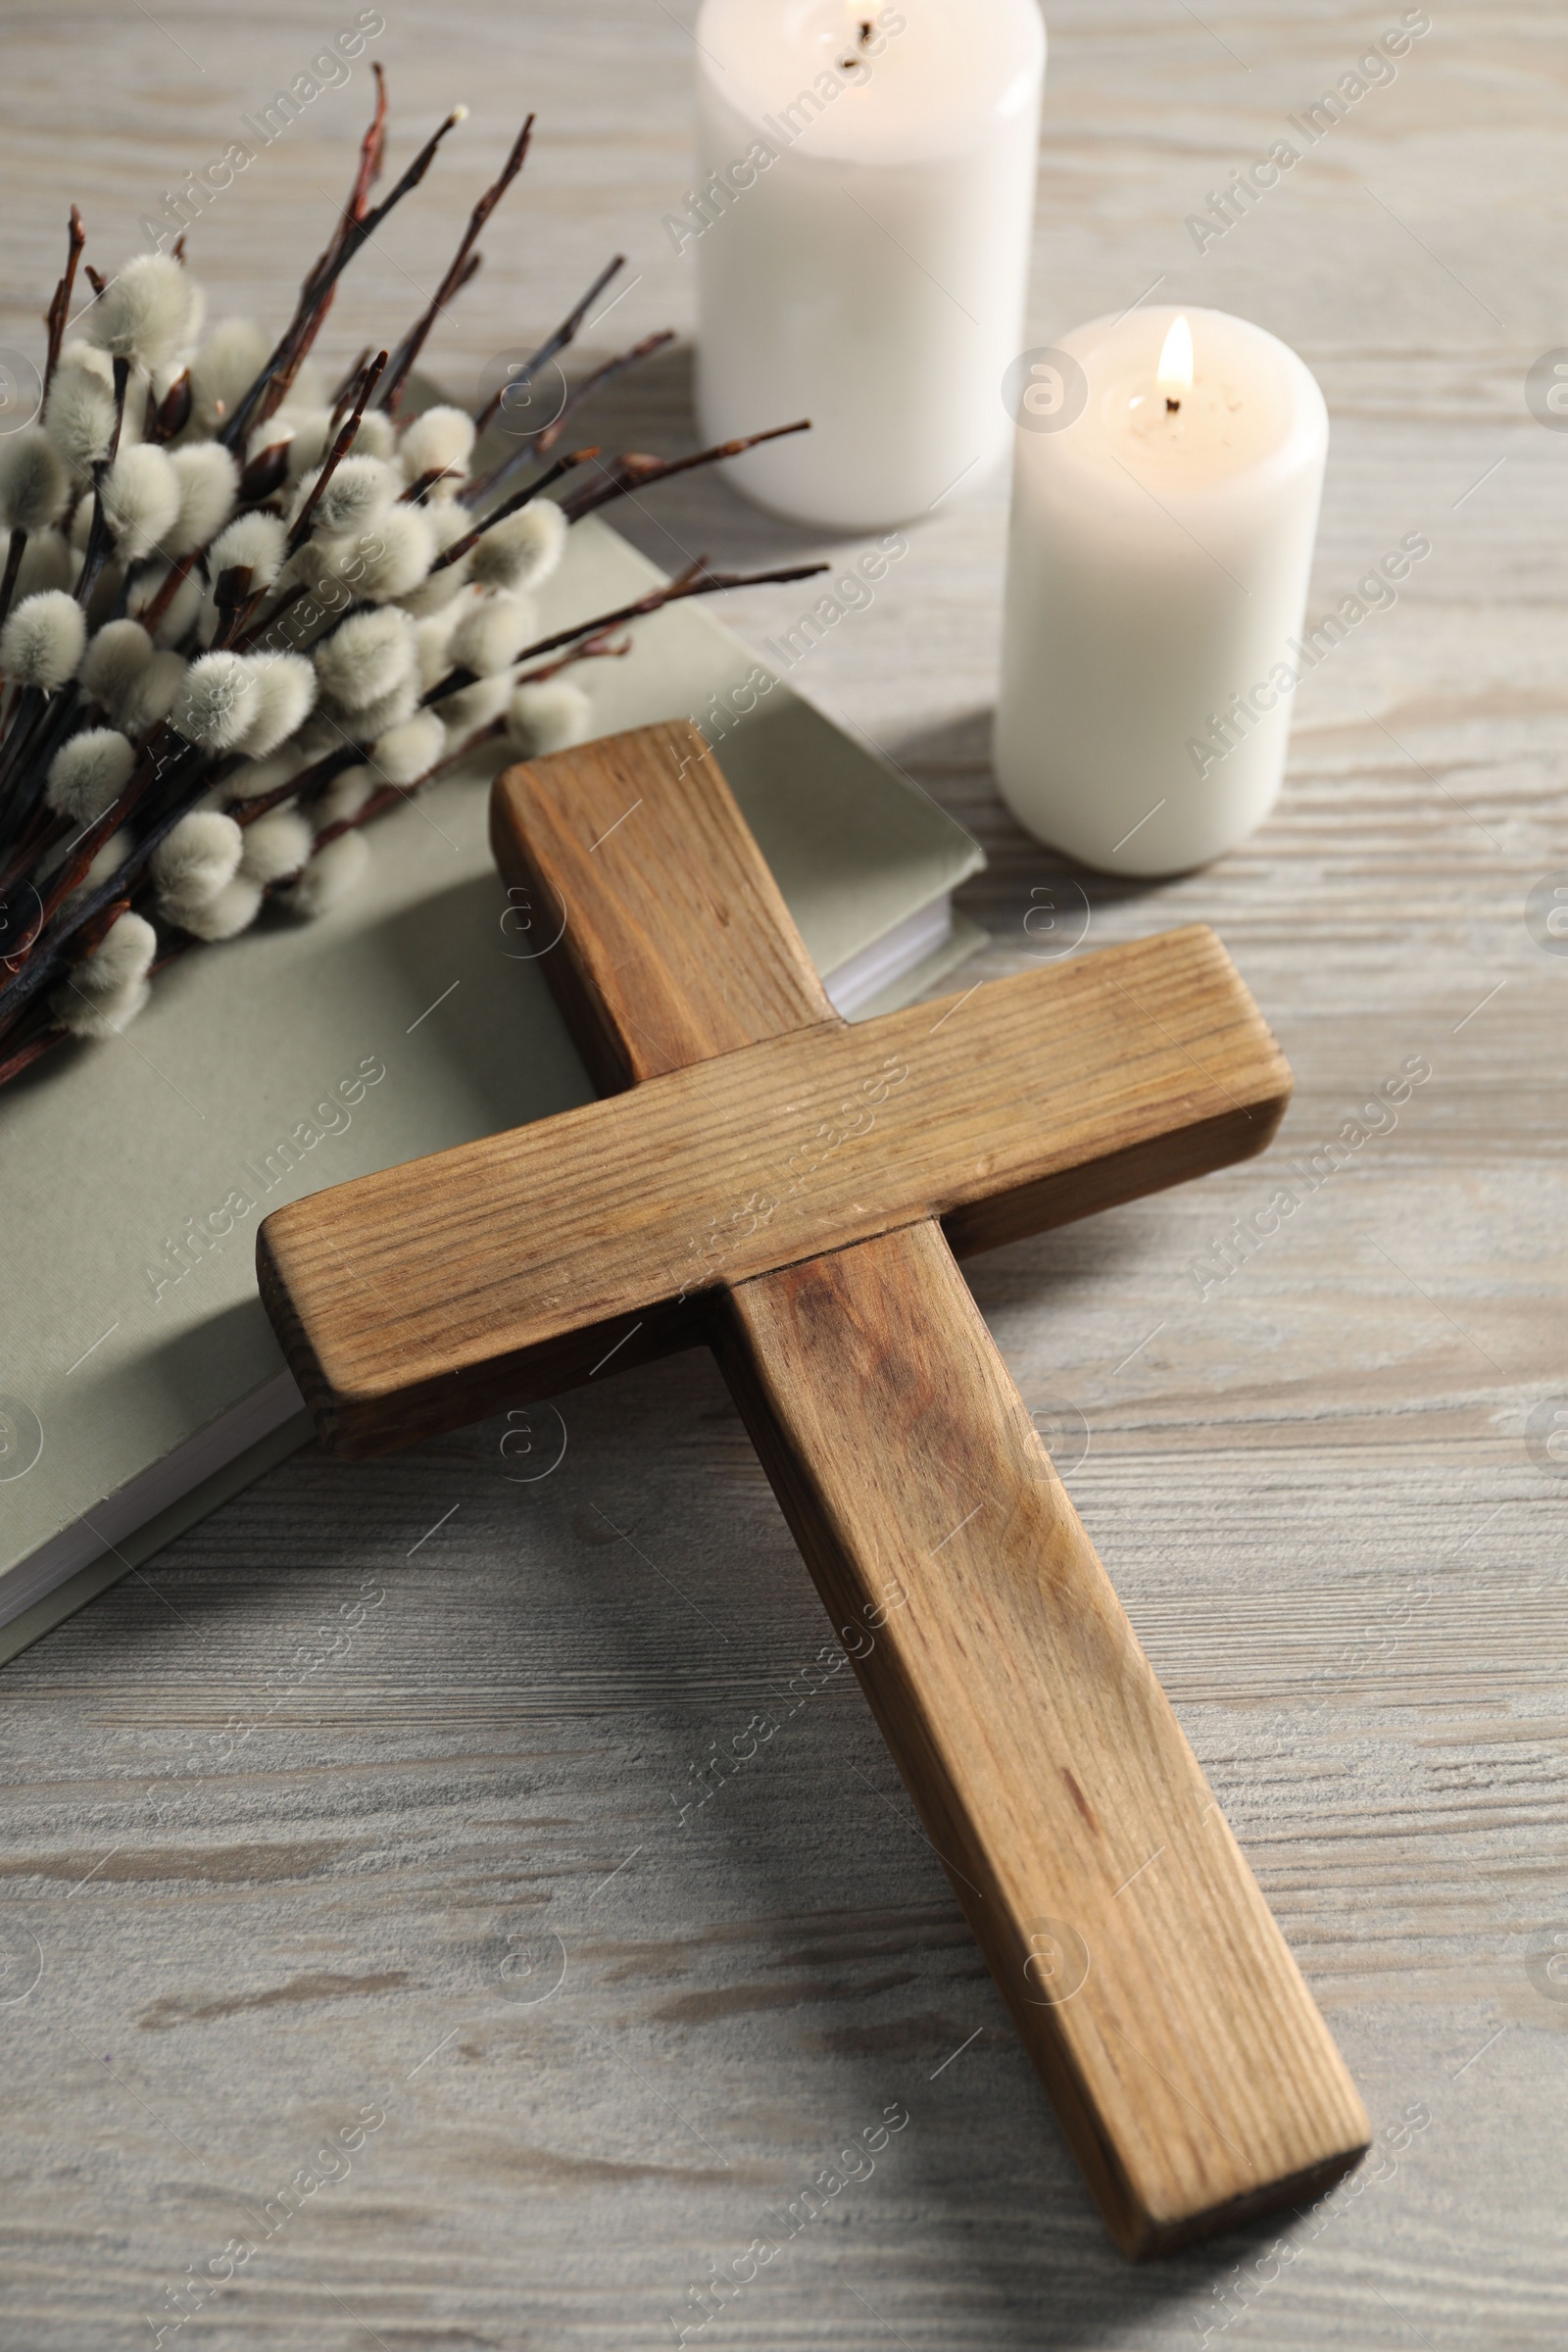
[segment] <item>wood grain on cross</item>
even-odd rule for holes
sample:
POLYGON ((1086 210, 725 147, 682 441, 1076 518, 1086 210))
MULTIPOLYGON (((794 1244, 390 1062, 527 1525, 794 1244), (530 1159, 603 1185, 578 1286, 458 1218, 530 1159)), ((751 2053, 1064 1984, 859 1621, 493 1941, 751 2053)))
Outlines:
POLYGON ((1368 2144, 1363 2105, 966 1289, 953 1256, 1027 1235, 1261 1151, 1289 1099, 1289 1069, 1218 941, 1201 926, 1077 958, 851 1027, 835 1013, 719 771, 695 728, 655 726, 509 771, 495 786, 492 834, 502 869, 562 931, 544 965, 605 1101, 319 1194, 273 1212, 258 1236, 261 1290, 325 1441, 343 1453, 373 1453, 703 1340, 713 1346, 790 1524, 934 1844, 1112 2231, 1129 2253, 1160 2252, 1330 2183, 1368 2144))

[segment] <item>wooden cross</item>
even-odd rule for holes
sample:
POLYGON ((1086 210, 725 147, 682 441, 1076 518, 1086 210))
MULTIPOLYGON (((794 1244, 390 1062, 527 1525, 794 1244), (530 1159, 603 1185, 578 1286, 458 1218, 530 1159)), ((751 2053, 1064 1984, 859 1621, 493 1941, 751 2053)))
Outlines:
POLYGON ((1290 1070, 1217 939, 1198 926, 987 983, 960 997, 851 1025, 836 1015, 715 762, 693 726, 652 726, 511 770, 494 787, 491 832, 502 872, 564 928, 545 965, 603 1101, 284 1205, 259 1232, 261 1290, 324 1441, 349 1455, 380 1451, 704 1340, 710 1344, 915 1804, 1112 2232, 1129 2254, 1156 2253, 1328 2185, 1367 2147, 1370 2128, 1354 2087, 954 1261, 1261 1151, 1290 1093, 1290 1070))

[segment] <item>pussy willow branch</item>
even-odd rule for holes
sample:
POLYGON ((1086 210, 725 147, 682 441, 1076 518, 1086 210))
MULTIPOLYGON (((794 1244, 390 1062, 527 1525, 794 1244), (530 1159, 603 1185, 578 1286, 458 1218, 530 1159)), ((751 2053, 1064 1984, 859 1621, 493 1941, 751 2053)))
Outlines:
POLYGON ((294 318, 218 437, 230 449, 241 443, 254 425, 268 420, 284 399, 327 314, 339 276, 402 199, 421 182, 442 141, 463 118, 459 110, 449 114, 414 159, 386 198, 372 210, 361 209, 379 168, 380 146, 375 144, 374 168, 367 172, 367 156, 373 142, 384 141, 385 80, 377 72, 377 118, 367 133, 361 171, 351 202, 321 256, 303 283, 294 318))
POLYGON ((598 659, 624 659, 632 652, 633 640, 627 636, 615 641, 610 628, 605 628, 580 641, 558 660, 546 662, 518 677, 514 684, 519 688, 546 682, 579 662, 598 659))
POLYGON ((649 358, 673 340, 673 330, 663 330, 612 359, 569 392, 556 419, 536 433, 519 436, 516 447, 486 474, 469 483, 464 494, 465 502, 472 507, 502 489, 517 471, 543 458, 564 430, 565 421, 601 383, 649 358))
POLYGON ((430 493, 441 481, 451 478, 461 478, 462 467, 439 466, 427 469, 405 487, 399 494, 399 504, 421 505, 426 503, 430 493))
POLYGON ((559 416, 535 437, 533 456, 543 459, 562 437, 568 419, 607 383, 633 367, 639 365, 675 341, 675 330, 660 330, 644 338, 628 350, 610 359, 572 387, 559 416))
POLYGON ((366 366, 347 419, 341 427, 312 488, 291 527, 286 546, 286 556, 293 558, 309 537, 316 511, 335 472, 352 446, 370 396, 387 365, 388 353, 383 349, 366 366))
MULTIPOLYGON (((85 233, 78 208, 74 204, 70 207, 67 263, 44 316, 47 339, 45 366, 41 381, 41 405, 47 403, 62 345, 77 265, 85 243, 85 233)), ((11 531, 4 575, 0 580, 0 625, 4 622, 10 609, 29 533, 20 524, 11 531)))
POLYGON ((84 613, 112 551, 113 541, 104 505, 104 484, 118 455, 130 377, 130 359, 118 356, 113 358, 114 418, 105 455, 92 464, 93 511, 80 570, 73 594, 84 613))
POLYGON ((85 231, 78 209, 74 203, 70 208, 66 269, 56 287, 45 315, 47 338, 45 368, 42 380, 42 397, 47 401, 70 315, 70 306, 77 267, 85 242, 85 231))
MULTIPOLYGON (((165 720, 152 730, 143 745, 137 770, 117 803, 85 831, 55 881, 32 951, 0 991, 0 1085, 29 1067, 67 1034, 55 1026, 23 1036, 40 989, 68 972, 107 911, 138 896, 152 854, 182 817, 240 763, 235 754, 214 760, 183 740, 165 720), (118 868, 50 928, 67 896, 79 886, 92 857, 166 773, 170 779, 161 812, 118 868)), ((543 682, 578 661, 622 656, 630 646, 610 641, 612 629, 673 603, 733 588, 788 582, 816 575, 830 567, 821 563, 748 574, 711 573, 701 563, 634 603, 541 640, 515 658, 519 664, 569 647, 564 660, 544 663, 517 679, 520 685, 543 682)), ((232 811, 242 826, 288 799, 317 800, 332 777, 364 759, 364 745, 345 744, 273 791, 232 811)), ((479 729, 411 787, 386 786, 351 817, 338 820, 316 836, 312 852, 403 801, 442 769, 456 765, 504 730, 503 721, 479 729)), ((461 673, 454 673, 447 687, 456 692, 461 673)))
POLYGON ((478 257, 470 264, 470 256, 478 237, 501 199, 521 169, 528 151, 535 118, 531 113, 525 120, 498 176, 476 202, 453 259, 432 300, 398 347, 376 405, 395 416, 410 372, 439 315, 471 275, 478 257))
POLYGON ((34 722, 21 744, 15 760, 14 781, 6 798, 0 839, 8 849, 23 841, 44 803, 48 768, 55 754, 80 714, 82 695, 74 681, 70 681, 42 699, 34 722))
MULTIPOLYGON (((193 781, 185 758, 175 755, 174 768, 183 788, 174 792, 170 806, 143 835, 116 871, 65 913, 62 922, 39 937, 14 976, 0 989, 0 1038, 6 1034, 39 990, 63 971, 66 950, 88 923, 125 890, 126 883, 141 872, 156 848, 211 787, 213 779, 200 753, 193 781)), ((69 860, 44 906, 46 927, 72 888, 78 887, 93 854, 114 829, 105 817, 87 830, 91 845, 69 860)), ((131 806, 145 796, 155 778, 149 768, 131 806)))
MULTIPOLYGON (((334 821, 316 835, 314 848, 320 848, 350 830, 357 830, 401 802, 411 799, 438 776, 463 764, 487 745, 505 738, 508 724, 504 716, 478 727, 454 751, 446 754, 419 777, 407 786, 385 784, 354 813, 334 821)), ((544 666, 516 681, 519 686, 543 682, 584 660, 625 657, 631 650, 630 639, 612 645, 606 636, 587 639, 560 661, 544 666)), ((248 820, 236 809, 232 811, 242 825, 248 820)))
MULTIPOLYGON (((410 798, 442 773, 463 763, 488 743, 504 736, 505 720, 497 720, 479 728, 410 786, 385 785, 353 813, 325 827, 315 837, 312 854, 349 831, 358 830, 410 798)), ((360 760, 362 747, 349 747, 327 756, 272 793, 234 805, 230 812, 243 829, 284 799, 317 800, 334 775, 360 760)), ((90 952, 118 914, 134 902, 123 886, 130 875, 131 861, 127 859, 96 894, 92 912, 84 910, 73 929, 74 944, 80 952, 90 952)), ((65 1040, 69 1033, 44 1016, 45 1024, 30 1035, 19 1038, 16 1029, 26 1026, 24 1018, 13 1027, 11 1052, 0 1054, 0 1086, 17 1076, 65 1040)), ((519 683, 540 683, 583 660, 624 657, 630 650, 629 639, 614 645, 605 635, 586 639, 562 661, 546 664, 519 683)), ((152 966, 154 976, 191 948, 205 943, 180 933, 152 966)), ((265 895, 270 899, 299 879, 294 874, 269 885, 265 895)), ((147 902, 151 895, 145 881, 139 881, 134 896, 147 902)))
POLYGON ((335 431, 347 408, 365 367, 372 355, 373 346, 368 345, 362 348, 357 358, 328 396, 328 403, 331 413, 329 429, 335 431))
POLYGON ((259 416, 265 422, 280 406, 321 327, 334 297, 337 279, 403 198, 422 181, 443 140, 463 118, 463 110, 455 110, 446 117, 379 206, 344 224, 340 249, 324 259, 303 325, 285 368, 277 371, 259 404, 259 416))
MULTIPOLYGON (((278 806, 297 798, 303 808, 316 804, 335 777, 354 765, 368 764, 367 744, 350 741, 323 756, 271 790, 231 804, 227 811, 242 830, 278 806)), ((580 662, 609 658, 622 658, 632 650, 629 638, 614 645, 605 631, 585 639, 564 657, 514 681, 519 686, 545 682, 580 662)), ((416 792, 435 776, 465 760, 487 741, 500 739, 507 729, 504 716, 476 730, 456 752, 447 754, 409 787, 387 789, 416 792)), ((317 837, 318 845, 349 827, 344 822, 317 837)))
MULTIPOLYGON (((248 652, 265 639, 276 622, 294 607, 318 593, 318 585, 307 579, 292 584, 280 593, 270 612, 265 612, 235 639, 230 650, 241 653, 248 652)), ((294 650, 299 648, 272 646, 270 651, 294 650)))
POLYGON ((8 841, 15 834, 18 812, 12 781, 18 769, 24 764, 26 753, 48 699, 48 691, 39 686, 29 685, 22 689, 15 698, 8 729, 0 746, 0 842, 8 841))
POLYGON ((0 872, 0 909, 6 906, 13 890, 20 883, 24 884, 44 857, 70 838, 73 820, 53 813, 46 808, 34 810, 28 822, 22 830, 10 861, 0 872))
MULTIPOLYGON (((706 559, 700 559, 677 577, 631 604, 567 628, 527 647, 514 658, 517 662, 533 660, 589 636, 601 635, 627 622, 653 613, 671 604, 723 591, 758 585, 786 583, 817 575, 831 567, 824 562, 747 574, 709 572, 706 559)), ((424 707, 432 707, 475 681, 474 673, 459 669, 430 689, 421 700, 424 707)))
POLYGON ((154 637, 159 625, 165 617, 179 588, 194 567, 202 561, 205 550, 197 547, 171 564, 164 579, 151 601, 136 616, 149 637, 154 637))
POLYGON ((516 512, 576 467, 597 458, 600 453, 596 445, 564 455, 542 474, 486 515, 466 534, 440 555, 430 567, 432 575, 458 562, 483 535, 516 512))
MULTIPOLYGON (((209 770, 205 755, 195 754, 198 771, 191 781, 185 756, 174 754, 175 774, 181 788, 119 868, 72 910, 65 926, 41 939, 16 977, 0 990, 0 1036, 4 1034, 40 986, 59 969, 64 949, 88 921, 124 890, 125 883, 143 870, 154 849, 233 762, 220 761, 209 770)), ((518 662, 534 661, 561 648, 607 635, 610 630, 680 601, 741 587, 791 582, 822 573, 829 565, 821 563, 746 574, 715 573, 699 564, 633 603, 539 641, 515 657, 518 662)), ((92 829, 76 853, 75 863, 83 867, 103 839, 122 822, 132 788, 92 829)), ((154 733, 143 759, 144 792, 154 773, 149 754, 156 736, 184 743, 165 722, 154 733)), ((45 907, 45 923, 74 883, 62 882, 45 907)), ((444 693, 457 692, 463 673, 454 672, 444 693)), ((424 698, 427 705, 446 698, 439 688, 424 698)), ((298 793, 301 779, 291 779, 291 792, 298 793)))
MULTIPOLYGON (((65 904, 84 883, 95 856, 150 798, 160 781, 168 777, 170 791, 188 774, 190 758, 195 750, 166 719, 150 730, 139 749, 133 772, 114 802, 74 837, 67 857, 48 878, 42 902, 42 928, 32 953, 44 958, 78 927, 79 906, 73 911, 65 904), (61 930, 51 932, 48 928, 58 913, 65 917, 61 930)), ((0 1009, 4 1008, 5 995, 0 991, 0 1009)))
MULTIPOLYGON (((524 362, 516 376, 508 376, 474 417, 476 434, 481 434, 497 414, 508 391, 528 384, 534 375, 573 342, 592 304, 625 265, 625 256, 615 256, 545 342, 524 362)), ((465 495, 465 504, 474 505, 495 486, 495 476, 485 476, 470 484, 465 495)))
MULTIPOLYGON (((460 561, 485 533, 525 506, 576 467, 599 457, 599 449, 593 446, 566 454, 507 501, 490 512, 465 535, 445 551, 431 564, 429 577, 460 561)), ((233 640, 233 650, 244 652, 264 640, 289 610, 318 592, 313 583, 295 582, 282 591, 270 609, 233 640)), ((360 607, 352 603, 331 617, 334 628, 360 607)))
MULTIPOLYGON (((146 732, 131 775, 112 805, 74 837, 38 897, 39 922, 20 955, 0 959, 0 1082, 20 1072, 65 1034, 39 995, 99 946, 124 908, 140 902, 157 911, 149 860, 182 818, 242 763, 238 754, 215 755, 189 743, 165 719, 146 732), (133 817, 141 836, 113 873, 91 888, 86 877, 95 855, 133 817)), ((368 203, 384 162, 387 112, 384 74, 375 67, 375 114, 363 136, 351 197, 300 290, 290 322, 218 434, 220 445, 242 452, 283 404, 329 311, 342 272, 404 196, 420 183, 463 109, 442 122, 378 206, 368 203)), ((287 537, 290 557, 298 553, 371 401, 394 416, 413 369, 443 309, 479 269, 478 237, 529 152, 531 116, 515 139, 500 174, 478 201, 435 296, 388 357, 364 355, 332 395, 331 447, 287 537)), ((0 766, 24 767, 0 830, 23 828, 24 856, 13 850, 5 881, 19 882, 71 834, 71 823, 40 806, 55 748, 82 718, 82 691, 72 683, 52 695, 31 688, 12 695, 0 766)), ((578 662, 625 655, 631 640, 612 638, 616 627, 683 600, 744 586, 809 578, 828 567, 817 563, 750 574, 711 573, 705 560, 634 602, 542 639, 515 658, 514 684, 540 683, 578 662)), ((660 332, 595 368, 568 392, 557 417, 459 494, 471 510, 522 466, 538 466, 563 436, 567 421, 605 383, 670 343, 660 332)), ((658 480, 739 454, 796 425, 744 437, 673 462, 625 453, 562 504, 568 522, 658 480)), ((214 647, 249 646, 312 590, 304 581, 284 591, 264 618, 247 569, 227 569, 213 587, 220 613, 214 647)), ((92 515, 75 593, 85 609, 111 553, 103 487, 122 433, 130 363, 114 360, 115 416, 106 455, 93 466, 92 515)), ((242 827, 285 801, 315 807, 336 775, 368 757, 365 743, 346 740, 270 793, 234 806, 242 827)), ((314 851, 398 803, 507 731, 501 718, 477 729, 410 787, 386 785, 315 837, 314 851)), ((527 383, 573 341, 602 293, 625 264, 616 256, 543 344, 477 416, 482 429, 513 386, 527 383)), ((479 537, 600 452, 587 448, 557 460, 494 509, 431 568, 458 563, 479 537)), ((285 486, 288 443, 277 439, 242 467, 238 506, 261 507, 285 486)), ((193 394, 187 368, 155 404, 149 387, 143 437, 155 444, 174 439, 188 422, 193 394)), ((73 207, 66 270, 49 308, 46 387, 56 368, 83 240, 79 214, 73 207)), ((172 564, 142 617, 151 632, 166 615, 183 579, 207 559, 203 548, 172 564)), ((1 617, 25 549, 14 533, 0 584, 1 617)), ((424 700, 439 704, 474 681, 467 670, 453 670, 424 700)), ((402 493, 416 504, 434 489, 445 469, 434 469, 402 493)), ((197 941, 177 936, 153 969, 197 941)), ((351 599, 313 643, 361 607, 351 599)), ((128 566, 116 612, 122 611, 137 567, 128 566)), ((88 265, 86 277, 101 295, 106 281, 88 265)))
POLYGON ((359 220, 365 219, 370 189, 380 177, 384 165, 388 103, 384 71, 380 65, 372 62, 376 98, 371 122, 363 135, 356 176, 346 211, 350 220, 359 220))
POLYGON ((11 530, 4 576, 0 581, 0 625, 4 622, 10 608, 28 536, 26 526, 17 525, 11 530))
POLYGON ((370 190, 380 175, 384 160, 388 103, 384 72, 378 63, 372 63, 376 96, 372 119, 362 137, 354 184, 327 246, 302 284, 294 315, 274 350, 220 430, 220 436, 230 449, 242 448, 253 424, 271 416, 294 381, 305 355, 319 326, 329 290, 318 312, 317 286, 343 246, 350 228, 366 220, 370 190))
POLYGON ((64 1040, 68 1032, 51 1025, 15 1049, 8 1057, 0 1058, 0 1087, 15 1078, 64 1040))
POLYGON ((574 522, 607 504, 662 480, 734 457, 770 440, 811 428, 809 418, 731 440, 678 460, 666 461, 641 455, 624 455, 601 470, 606 479, 562 503, 569 522, 574 522))

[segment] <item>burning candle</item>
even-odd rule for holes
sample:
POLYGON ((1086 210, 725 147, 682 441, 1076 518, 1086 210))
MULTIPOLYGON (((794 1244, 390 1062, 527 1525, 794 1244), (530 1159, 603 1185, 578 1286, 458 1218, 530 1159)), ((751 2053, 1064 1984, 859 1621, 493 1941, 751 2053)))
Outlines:
POLYGON ((1301 626, 1328 440, 1327 411, 1318 384, 1297 354, 1259 327, 1217 311, 1161 309, 1097 320, 1070 333, 1058 350, 1025 354, 1010 372, 1009 393, 1018 424, 995 764, 1004 799, 1035 836, 1104 871, 1151 877, 1208 862, 1251 832, 1271 810, 1284 773, 1291 695, 1305 662, 1292 644, 1301 626))
POLYGON ((1002 456, 1009 430, 997 389, 1020 343, 1046 39, 1036 0, 907 0, 898 9, 865 0, 705 0, 697 22, 701 183, 668 226, 680 251, 695 250, 699 276, 698 408, 705 440, 717 441, 804 416, 814 429, 747 455, 727 474, 762 506, 810 523, 872 529, 917 517, 1002 456))

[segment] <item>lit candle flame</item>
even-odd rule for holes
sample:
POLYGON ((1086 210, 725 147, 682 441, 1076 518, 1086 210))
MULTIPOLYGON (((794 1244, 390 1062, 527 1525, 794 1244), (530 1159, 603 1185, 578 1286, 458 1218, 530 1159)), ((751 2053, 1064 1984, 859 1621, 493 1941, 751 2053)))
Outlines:
POLYGON ((1192 388, 1194 377, 1194 356, 1191 330, 1185 316, 1179 315, 1169 327, 1159 358, 1157 369, 1158 388, 1168 401, 1179 402, 1192 388))

